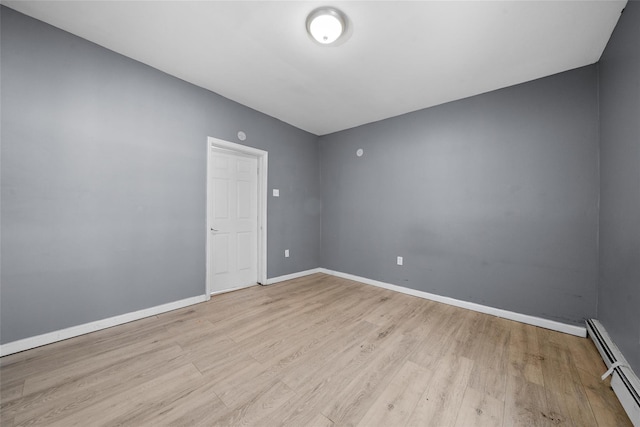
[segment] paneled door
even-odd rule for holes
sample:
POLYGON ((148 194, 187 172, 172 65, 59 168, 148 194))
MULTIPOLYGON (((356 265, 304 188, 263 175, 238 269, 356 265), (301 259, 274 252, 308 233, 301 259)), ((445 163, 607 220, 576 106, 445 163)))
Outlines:
POLYGON ((258 170, 258 162, 256 157, 210 146, 210 171, 208 184, 210 193, 208 210, 209 231, 210 235, 209 242, 210 270, 211 290, 212 294, 257 284, 258 210, 257 204, 258 170))

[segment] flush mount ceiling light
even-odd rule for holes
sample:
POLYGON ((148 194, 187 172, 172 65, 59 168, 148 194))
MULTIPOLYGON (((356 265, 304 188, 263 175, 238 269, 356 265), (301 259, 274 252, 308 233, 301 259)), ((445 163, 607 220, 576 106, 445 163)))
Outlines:
POLYGON ((346 16, 340 11, 332 7, 321 7, 311 12, 307 18, 306 23, 307 30, 313 39, 319 43, 325 45, 333 44, 343 35, 346 30, 347 24, 346 16))

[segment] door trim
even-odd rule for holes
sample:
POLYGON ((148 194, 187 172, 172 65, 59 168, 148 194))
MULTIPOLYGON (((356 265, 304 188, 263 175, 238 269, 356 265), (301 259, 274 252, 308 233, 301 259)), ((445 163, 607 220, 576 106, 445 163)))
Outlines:
POLYGON ((267 281, 267 198, 268 188, 267 184, 268 172, 268 152, 266 151, 219 139, 211 137, 207 137, 207 158, 206 185, 206 245, 205 249, 206 259, 206 293, 207 301, 210 297, 212 288, 211 263, 209 249, 211 234, 209 231, 210 218, 209 205, 212 197, 210 185, 211 170, 212 164, 210 147, 226 150, 241 154, 248 155, 257 158, 258 171, 257 194, 257 208, 258 212, 257 225, 258 240, 257 257, 257 282, 264 285, 267 281))

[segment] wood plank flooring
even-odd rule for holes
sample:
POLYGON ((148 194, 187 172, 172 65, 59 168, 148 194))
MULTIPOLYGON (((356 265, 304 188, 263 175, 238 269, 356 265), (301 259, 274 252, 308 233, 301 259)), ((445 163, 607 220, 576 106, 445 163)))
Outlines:
POLYGON ((598 379, 606 369, 591 341, 322 274, 314 275, 266 287, 258 286, 216 296, 208 302, 5 357, 0 359, 1 423, 3 427, 30 425, 64 426, 124 425, 221 426, 495 426, 632 426, 607 382, 598 379))

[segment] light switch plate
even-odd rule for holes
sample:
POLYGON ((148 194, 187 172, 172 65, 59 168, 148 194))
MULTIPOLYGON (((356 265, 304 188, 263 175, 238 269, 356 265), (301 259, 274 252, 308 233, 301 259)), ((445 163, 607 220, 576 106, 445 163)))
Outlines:
POLYGON ((403 264, 403 257, 399 256, 397 258, 397 265, 402 266, 403 264))
POLYGON ((279 189, 273 189, 273 197, 279 197, 279 189))

